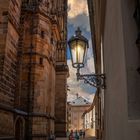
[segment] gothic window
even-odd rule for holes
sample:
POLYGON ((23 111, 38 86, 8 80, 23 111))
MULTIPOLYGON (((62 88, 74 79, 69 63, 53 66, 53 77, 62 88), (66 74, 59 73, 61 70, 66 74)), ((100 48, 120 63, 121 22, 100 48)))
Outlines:
POLYGON ((41 37, 43 40, 45 36, 45 32, 43 31, 41 31, 41 37))
POLYGON ((24 124, 22 120, 22 119, 19 118, 16 122, 15 127, 15 140, 23 140, 24 138, 24 124))

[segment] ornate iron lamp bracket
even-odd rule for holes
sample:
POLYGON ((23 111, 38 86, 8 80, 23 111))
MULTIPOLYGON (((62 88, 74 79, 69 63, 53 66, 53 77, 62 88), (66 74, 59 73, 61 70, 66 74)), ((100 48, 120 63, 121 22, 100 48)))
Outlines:
POLYGON ((105 89, 105 74, 80 74, 80 73, 79 69, 80 70, 78 67, 77 71, 76 76, 77 74, 77 80, 84 80, 84 83, 88 84, 97 88, 100 88, 105 89))

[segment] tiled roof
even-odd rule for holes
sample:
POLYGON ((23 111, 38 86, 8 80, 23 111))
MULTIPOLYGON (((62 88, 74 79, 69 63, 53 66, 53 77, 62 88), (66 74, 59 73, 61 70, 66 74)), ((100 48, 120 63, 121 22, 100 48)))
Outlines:
POLYGON ((76 99, 70 102, 70 105, 90 105, 91 103, 85 98, 81 96, 76 99))

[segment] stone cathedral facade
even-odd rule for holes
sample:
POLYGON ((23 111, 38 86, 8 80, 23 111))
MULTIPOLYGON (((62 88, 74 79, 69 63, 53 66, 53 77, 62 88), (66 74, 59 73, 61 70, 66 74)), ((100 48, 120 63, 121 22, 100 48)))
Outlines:
POLYGON ((0 3, 0 139, 7 140, 46 140, 48 137, 51 130, 58 136, 64 136, 66 131, 66 94, 67 90, 66 81, 68 74, 68 70, 66 58, 67 27, 67 0, 1 0, 0 3))

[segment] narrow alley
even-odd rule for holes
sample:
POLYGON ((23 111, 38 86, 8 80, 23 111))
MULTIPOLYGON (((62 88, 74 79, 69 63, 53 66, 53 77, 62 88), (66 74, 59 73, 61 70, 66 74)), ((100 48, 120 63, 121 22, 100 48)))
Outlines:
POLYGON ((140 0, 0 0, 0 140, 140 140, 140 0))

